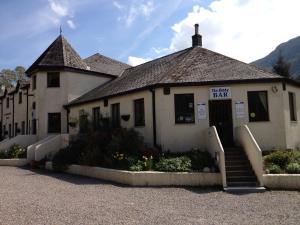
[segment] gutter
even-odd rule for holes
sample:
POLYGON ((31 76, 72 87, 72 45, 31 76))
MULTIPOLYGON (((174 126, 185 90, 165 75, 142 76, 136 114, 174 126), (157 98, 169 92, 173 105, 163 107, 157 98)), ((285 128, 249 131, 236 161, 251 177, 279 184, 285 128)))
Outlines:
POLYGON ((152 114, 153 130, 153 146, 156 147, 157 147, 157 137, 156 120, 156 105, 155 92, 155 88, 151 88, 150 91, 152 94, 152 114))

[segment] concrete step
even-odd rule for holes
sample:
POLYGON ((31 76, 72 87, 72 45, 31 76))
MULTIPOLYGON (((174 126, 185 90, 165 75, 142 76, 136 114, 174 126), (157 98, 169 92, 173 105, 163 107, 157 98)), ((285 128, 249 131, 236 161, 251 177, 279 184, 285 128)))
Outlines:
POLYGON ((224 162, 226 163, 225 164, 226 168, 228 165, 228 167, 233 166, 248 166, 246 167, 251 168, 249 162, 246 160, 228 160, 224 162))
POLYGON ((227 182, 255 182, 255 184, 257 180, 255 176, 227 176, 227 182))
POLYGON ((224 191, 231 193, 257 193, 264 192, 267 190, 263 187, 226 187, 228 188, 224 188, 224 191))
POLYGON ((226 171, 226 176, 255 176, 254 172, 251 170, 252 171, 246 170, 236 170, 232 171, 226 171))
POLYGON ((252 181, 253 182, 244 182, 246 181, 239 182, 236 181, 232 182, 227 182, 227 186, 230 187, 256 187, 257 185, 257 183, 252 181))

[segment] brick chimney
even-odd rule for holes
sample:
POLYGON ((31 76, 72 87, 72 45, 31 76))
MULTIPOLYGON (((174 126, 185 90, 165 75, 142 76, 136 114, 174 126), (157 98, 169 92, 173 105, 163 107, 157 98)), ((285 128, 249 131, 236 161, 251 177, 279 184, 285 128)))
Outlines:
POLYGON ((194 47, 198 46, 202 47, 202 37, 199 33, 199 24, 195 24, 195 33, 192 37, 192 47, 194 47))

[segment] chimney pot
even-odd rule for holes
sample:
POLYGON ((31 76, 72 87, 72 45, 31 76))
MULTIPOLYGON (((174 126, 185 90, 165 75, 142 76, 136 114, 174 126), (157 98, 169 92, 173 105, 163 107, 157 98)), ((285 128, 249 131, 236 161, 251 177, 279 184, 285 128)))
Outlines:
POLYGON ((199 34, 199 24, 195 24, 194 27, 195 25, 195 33, 196 35, 199 34))
POLYGON ((202 44, 202 37, 199 33, 199 24, 195 24, 195 33, 192 37, 192 47, 200 46, 201 48, 202 44))

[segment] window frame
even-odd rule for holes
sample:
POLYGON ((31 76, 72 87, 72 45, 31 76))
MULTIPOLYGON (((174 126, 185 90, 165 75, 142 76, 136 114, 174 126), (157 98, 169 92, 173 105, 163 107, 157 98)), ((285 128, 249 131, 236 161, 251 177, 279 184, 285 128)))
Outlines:
POLYGON ((34 75, 32 77, 32 90, 35 90, 36 89, 37 77, 38 76, 34 75))
POLYGON ((92 114, 93 128, 94 130, 98 130, 100 127, 100 119, 101 115, 100 111, 100 107, 99 106, 97 107, 93 107, 92 110, 92 114))
POLYGON ((22 97, 22 92, 19 92, 19 99, 18 103, 21 104, 22 104, 23 96, 22 97))
POLYGON ((61 112, 50 112, 52 113, 48 113, 48 133, 61 133, 61 112), (53 125, 54 124, 53 121, 50 121, 50 116, 58 116, 59 114, 59 122, 57 126, 58 126, 56 130, 55 127, 50 126, 51 123, 53 125), (51 128, 53 129, 50 129, 51 128))
POLYGON ((119 128, 121 127, 121 123, 120 108, 120 103, 113 103, 115 104, 111 104, 111 124, 113 128, 119 128), (118 118, 116 117, 115 119, 114 115, 115 117, 114 113, 114 109, 112 108, 116 107, 117 111, 116 111, 118 118))
POLYGON ((141 99, 135 99, 134 102, 134 126, 137 127, 144 127, 145 125, 145 107, 144 98, 139 98, 141 99), (140 117, 139 113, 141 113, 141 117, 142 117, 141 121, 138 121, 138 117, 140 117), (137 105, 142 104, 142 107, 140 108, 137 107, 141 107, 137 105), (138 112, 138 110, 140 110, 141 108, 141 112, 138 112))
POLYGON ((6 99, 6 108, 9 108, 10 106, 10 98, 8 96, 6 99))
POLYGON ((59 88, 60 86, 60 72, 47 72, 47 88, 59 88), (55 80, 54 76, 58 76, 55 78, 58 78, 58 83, 54 83, 53 85, 53 81, 55 81, 55 80))
POLYGON ((266 90, 261 90, 259 91, 247 91, 248 110, 248 119, 250 123, 257 122, 270 122, 270 113, 269 106, 268 91, 266 90), (250 103, 251 105, 250 101, 249 96, 255 93, 265 93, 266 99, 266 104, 267 108, 266 113, 266 118, 259 119, 251 117, 251 114, 253 110, 251 110, 250 103))
MULTIPOLYGON (((195 104, 194 93, 177 93, 179 94, 174 94, 174 102, 175 120, 175 124, 195 124, 195 104), (192 102, 193 106, 190 112, 188 112, 188 109, 185 113, 182 104, 184 103, 180 102, 177 101, 180 101, 180 99, 178 98, 185 96, 186 100, 188 96, 192 98, 192 102), (191 113, 192 113, 192 120, 188 121, 186 121, 186 119, 183 121, 178 119, 180 115, 184 114, 188 114, 191 113), (180 109, 179 111, 177 110, 180 109)), ((184 104, 189 104, 189 102, 188 102, 184 104)), ((187 109, 189 106, 186 107, 186 108, 187 109)), ((181 100, 182 102, 182 98, 181 100)))
POLYGON ((296 96, 294 92, 288 92, 289 105, 290 115, 290 121, 293 122, 297 122, 297 115, 296 100, 296 96))

